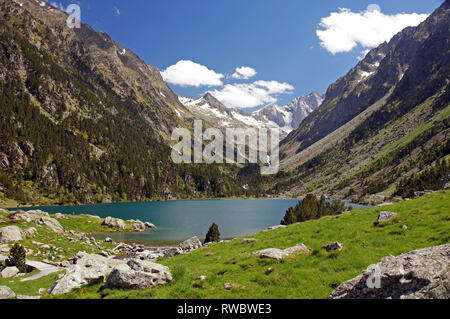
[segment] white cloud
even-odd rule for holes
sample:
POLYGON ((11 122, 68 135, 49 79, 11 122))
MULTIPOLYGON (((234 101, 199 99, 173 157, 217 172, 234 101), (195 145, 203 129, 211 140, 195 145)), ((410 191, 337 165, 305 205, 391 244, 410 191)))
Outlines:
POLYGON ((248 79, 255 76, 257 74, 256 70, 250 67, 243 67, 245 66, 238 68, 235 69, 236 72, 232 75, 233 78, 238 79, 248 79))
POLYGON ((209 92, 226 106, 229 107, 252 108, 266 104, 278 102, 277 101, 276 95, 281 94, 291 94, 294 87, 287 83, 282 83, 275 81, 257 81, 250 84, 227 84, 220 90, 216 90, 209 92))
POLYGON ((196 87, 205 86, 222 86, 223 84, 222 79, 224 75, 216 72, 207 68, 207 67, 189 60, 180 60, 180 61, 161 72, 161 74, 164 80, 169 83, 182 86, 192 86, 196 87))
POLYGON ((362 60, 363 60, 370 51, 370 49, 366 49, 366 50, 361 51, 361 55, 356 58, 361 61, 362 60))
POLYGON ((253 83, 253 84, 260 87, 266 88, 268 93, 271 94, 280 94, 288 92, 294 90, 294 87, 286 82, 282 83, 275 81, 257 81, 253 83))
POLYGON ((416 26, 427 18, 428 14, 406 13, 402 13, 391 15, 387 15, 383 13, 378 5, 373 4, 368 6, 367 10, 360 12, 353 12, 349 9, 343 8, 339 8, 339 12, 333 12, 327 17, 322 18, 316 33, 320 40, 320 45, 333 54, 344 52, 348 52, 359 45, 365 48, 373 48, 390 39, 396 34, 408 26, 416 26))

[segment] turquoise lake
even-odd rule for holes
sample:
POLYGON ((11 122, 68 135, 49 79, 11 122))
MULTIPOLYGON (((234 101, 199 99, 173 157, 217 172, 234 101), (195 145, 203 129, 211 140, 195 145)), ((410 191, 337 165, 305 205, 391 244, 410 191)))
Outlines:
MULTIPOLYGON (((99 216, 103 218, 110 216, 127 220, 138 219, 144 222, 148 221, 156 225, 159 229, 140 233, 123 233, 108 234, 108 236, 116 240, 143 242, 158 244, 178 242, 197 235, 202 240, 213 222, 217 223, 221 234, 221 238, 231 238, 253 234, 274 225, 278 225, 289 207, 298 204, 299 199, 265 199, 251 200, 245 199, 243 200, 219 200, 181 201, 126 203, 101 204, 77 206, 59 206, 20 208, 24 210, 40 209, 51 214, 58 213, 79 215, 80 214, 90 214, 99 216)), ((351 205, 355 208, 361 208, 364 206, 351 205)))

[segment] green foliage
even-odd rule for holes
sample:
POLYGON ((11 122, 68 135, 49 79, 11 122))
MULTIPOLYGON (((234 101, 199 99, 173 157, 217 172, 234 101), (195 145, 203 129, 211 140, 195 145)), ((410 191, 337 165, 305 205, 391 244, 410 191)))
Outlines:
POLYGON ((325 197, 323 196, 318 200, 315 195, 309 194, 294 207, 296 208, 291 207, 288 209, 284 218, 281 222, 282 225, 290 225, 298 222, 302 222, 314 219, 318 219, 324 216, 333 215, 338 212, 342 212, 346 210, 344 202, 337 200, 333 200, 331 203, 326 201, 325 197))
POLYGON ((107 299, 193 299, 326 299, 338 285, 359 275, 370 265, 380 262, 385 257, 391 255, 396 256, 414 250, 448 243, 450 239, 450 191, 440 192, 407 201, 400 202, 388 207, 374 207, 364 210, 359 209, 344 213, 337 218, 330 216, 289 226, 285 228, 256 234, 252 236, 257 242, 250 244, 242 244, 240 240, 217 244, 187 254, 157 260, 171 269, 175 279, 169 284, 138 291, 111 289, 101 290, 102 283, 76 290, 56 298, 107 299), (294 246, 302 243, 312 250, 312 254, 297 254, 289 257, 281 262, 258 258, 253 252, 271 247, 282 249, 294 246), (372 226, 379 213, 385 210, 397 212, 399 216, 394 223, 381 227, 372 226), (327 253, 321 247, 337 240, 344 244, 345 249, 335 253, 327 253), (197 285, 195 279, 200 276, 206 276, 206 280, 197 285), (223 288, 225 283, 231 283, 235 288, 229 291, 223 288), (265 275, 269 267, 275 269, 273 273, 265 275), (402 225, 408 225, 409 231, 403 230, 402 225))
POLYGON ((217 224, 215 223, 213 223, 211 227, 209 229, 206 235, 205 240, 204 242, 206 243, 219 242, 220 240, 220 232, 217 224))
POLYGON ((8 266, 14 266, 18 268, 21 273, 25 273, 27 272, 26 259, 26 253, 25 248, 21 245, 17 243, 10 249, 10 251, 9 256, 6 262, 7 267, 8 266))
POLYGON ((441 189, 443 185, 443 180, 449 173, 450 165, 450 161, 443 159, 434 166, 427 169, 417 174, 413 175, 408 178, 403 179, 397 186, 397 190, 394 195, 397 196, 401 196, 404 198, 411 198, 415 196, 414 193, 418 191, 432 190, 432 191, 441 189))

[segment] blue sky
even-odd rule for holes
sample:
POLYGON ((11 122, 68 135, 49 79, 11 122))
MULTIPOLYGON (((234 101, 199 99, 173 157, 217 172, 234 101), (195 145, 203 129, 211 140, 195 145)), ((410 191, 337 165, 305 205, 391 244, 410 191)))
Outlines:
MULTIPOLYGON (((316 31, 328 29, 319 25, 323 18, 329 17, 332 12, 346 14, 338 8, 348 8, 347 13, 362 14, 372 4, 376 4, 383 15, 389 16, 401 13, 430 14, 441 4, 442 0, 401 0, 357 1, 353 0, 337 1, 261 0, 157 0, 89 0, 75 1, 56 1, 65 7, 71 3, 80 3, 83 22, 90 24, 94 29, 106 31, 113 39, 137 53, 143 60, 163 71, 181 61, 192 61, 193 73, 200 74, 207 68, 211 72, 204 75, 216 77, 211 86, 194 83, 199 86, 170 84, 171 88, 179 95, 198 97, 207 91, 211 91, 229 106, 236 106, 235 98, 239 99, 239 93, 250 94, 242 96, 243 106, 252 111, 272 101, 282 106, 295 97, 308 94, 313 91, 324 93, 329 85, 355 65, 364 50, 370 48, 370 43, 363 47, 364 38, 372 37, 359 34, 351 34, 350 37, 363 40, 355 40, 358 45, 350 50, 338 47, 345 41, 334 42, 329 38, 328 48, 322 46, 316 31), (232 78, 236 68, 244 66, 253 68, 258 73, 248 79, 232 78), (336 49, 349 51, 336 53, 336 49), (197 73, 198 65, 204 66, 197 73)), ((336 15, 334 20, 330 20, 330 29, 349 20, 342 16, 336 15)), ((172 80, 177 77, 177 72, 185 70, 181 67, 172 69, 172 80)), ((355 25, 350 26, 350 30, 360 30, 356 14, 355 25)))

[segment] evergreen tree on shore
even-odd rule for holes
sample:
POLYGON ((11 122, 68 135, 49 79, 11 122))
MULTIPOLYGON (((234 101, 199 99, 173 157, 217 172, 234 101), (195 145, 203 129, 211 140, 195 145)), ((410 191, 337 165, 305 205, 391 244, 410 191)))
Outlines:
POLYGON ((211 227, 209 229, 205 239, 205 243, 215 242, 219 242, 220 240, 220 232, 217 224, 215 223, 213 223, 211 227))

